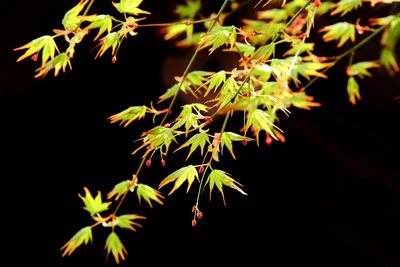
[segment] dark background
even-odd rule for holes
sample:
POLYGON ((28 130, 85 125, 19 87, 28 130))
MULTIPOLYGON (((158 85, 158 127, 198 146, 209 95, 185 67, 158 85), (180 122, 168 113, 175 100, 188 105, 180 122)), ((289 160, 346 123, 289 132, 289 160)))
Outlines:
MULTIPOLYGON (((347 100, 344 76, 345 61, 330 71, 331 80, 317 82, 309 91, 323 106, 310 111, 292 110, 290 117, 282 119, 280 126, 286 133, 287 143, 269 146, 251 144, 236 147, 237 161, 224 157, 220 166, 243 184, 248 197, 226 189, 227 207, 223 206, 220 197, 215 193, 211 204, 205 194, 201 202, 204 218, 195 229, 191 227, 191 207, 196 199, 193 193, 187 195, 181 190, 165 201, 165 206, 140 210, 148 219, 137 233, 122 233, 121 238, 130 253, 123 266, 209 266, 217 265, 270 266, 400 266, 400 256, 399 140, 399 103, 393 99, 399 94, 399 77, 391 77, 383 71, 374 71, 374 78, 360 82, 363 101, 352 107, 347 100)), ((2 171, 2 242, 5 262, 12 262, 7 266, 81 266, 113 266, 113 260, 106 261, 104 246, 107 231, 94 230, 94 245, 79 249, 70 257, 62 258, 59 249, 77 230, 91 222, 77 194, 82 193, 84 185, 107 193, 115 183, 129 178, 138 165, 138 158, 131 155, 135 140, 143 130, 150 128, 149 120, 124 129, 108 123, 107 118, 131 105, 146 104, 155 99, 171 84, 173 75, 180 75, 192 50, 176 50, 171 44, 163 42, 155 29, 142 29, 137 36, 123 43, 117 64, 112 65, 109 56, 94 61, 89 40, 77 49, 72 71, 55 78, 50 75, 43 79, 33 79, 34 64, 28 60, 15 64, 19 54, 11 50, 60 26, 62 15, 77 1, 0 1, 1 34, 0 49, 0 95, 2 171)), ((143 181, 154 186, 167 174, 182 165, 179 155, 167 157, 167 165, 163 170, 155 160, 152 167, 142 172, 143 181)), ((169 21, 174 1, 148 1, 144 6, 154 14, 148 21, 169 21)), ((355 60, 377 58, 378 44, 367 45, 356 54, 355 60)), ((210 63, 202 54, 197 67, 224 65, 232 59, 219 57, 210 63)), ((97 1, 94 9, 110 11, 110 1, 97 1)), ((139 210, 134 198, 127 200, 128 211, 139 210)), ((223 1, 215 1, 208 9, 215 8, 223 1)))

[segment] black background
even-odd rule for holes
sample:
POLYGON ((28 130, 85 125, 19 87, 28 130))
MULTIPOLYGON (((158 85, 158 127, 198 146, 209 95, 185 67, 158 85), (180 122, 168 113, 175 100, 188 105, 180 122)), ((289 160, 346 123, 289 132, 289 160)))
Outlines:
MULTIPOLYGON (((122 233, 121 238, 130 253, 123 266, 211 266, 215 265, 272 266, 400 266, 400 254, 399 141, 399 105, 394 99, 399 93, 399 77, 391 77, 383 71, 374 71, 375 78, 361 81, 363 101, 356 106, 348 104, 343 74, 345 61, 330 71, 331 80, 317 82, 309 91, 323 106, 310 111, 293 110, 289 118, 283 118, 279 126, 286 132, 286 144, 237 146, 237 162, 225 157, 219 167, 230 173, 243 184, 248 197, 226 189, 227 207, 223 205, 217 193, 210 202, 205 194, 201 202, 204 218, 195 229, 191 227, 191 207, 195 200, 194 191, 187 195, 181 190, 166 200, 164 206, 139 209, 148 219, 137 233, 122 233)), ((14 266, 30 264, 37 266, 113 266, 113 260, 106 261, 104 246, 107 231, 96 228, 93 245, 79 249, 70 257, 62 258, 59 249, 79 228, 91 223, 78 197, 85 186, 106 192, 116 183, 129 178, 139 164, 139 158, 131 155, 134 140, 150 125, 148 120, 124 129, 108 123, 107 117, 132 105, 146 104, 155 99, 171 84, 173 75, 180 75, 191 54, 191 50, 178 50, 163 41, 155 29, 142 29, 137 37, 131 38, 123 44, 116 64, 111 64, 109 55, 95 61, 88 41, 77 49, 72 71, 55 78, 50 75, 43 79, 33 79, 34 62, 14 63, 19 54, 11 50, 61 26, 60 21, 65 11, 73 5, 72 1, 24 0, 0 2, 1 33, 0 68, 0 108, 2 120, 1 136, 2 168, 2 209, 4 260, 14 266)), ((156 159, 151 169, 143 170, 142 179, 154 187, 167 174, 183 164, 180 155, 167 157, 167 166, 162 169, 156 159)), ((169 21, 174 1, 148 1, 144 6, 154 14, 148 21, 169 21)), ((355 61, 377 57, 377 42, 366 46, 356 54, 355 61)), ((203 54, 196 67, 226 65, 232 58, 217 57, 216 62, 207 63, 203 54)), ((110 11, 110 1, 97 1, 94 9, 110 11)), ((134 198, 127 201, 128 211, 139 210, 134 198)), ((208 9, 217 8, 221 1, 215 1, 208 9)))

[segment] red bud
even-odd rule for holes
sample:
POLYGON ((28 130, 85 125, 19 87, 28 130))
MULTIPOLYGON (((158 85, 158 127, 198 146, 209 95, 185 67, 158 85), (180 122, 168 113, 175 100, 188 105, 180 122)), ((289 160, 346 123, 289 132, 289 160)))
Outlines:
POLYGON ((31 60, 35 62, 38 60, 38 53, 35 54, 31 56, 31 60))
POLYGON ((152 162, 151 163, 151 159, 150 159, 146 161, 146 166, 149 167, 150 167, 152 162))
POLYGON ((193 206, 191 210, 192 214, 196 209, 196 206, 193 206))
POLYGON ((194 218, 191 222, 192 227, 195 227, 197 224, 197 222, 194 218))
POLYGON ((117 58, 118 57, 114 56, 112 58, 112 62, 114 65, 117 61, 117 58))
POLYGON ((200 174, 203 173, 204 169, 204 167, 202 166, 200 166, 198 171, 200 174))
POLYGON ((203 213, 200 211, 198 211, 197 215, 196 213, 197 218, 202 219, 203 217, 203 213))
POLYGON ((162 166, 165 166, 166 164, 166 162, 163 158, 161 161, 162 166))
POLYGON ((272 144, 273 140, 270 135, 267 135, 265 141, 266 144, 270 146, 272 144))

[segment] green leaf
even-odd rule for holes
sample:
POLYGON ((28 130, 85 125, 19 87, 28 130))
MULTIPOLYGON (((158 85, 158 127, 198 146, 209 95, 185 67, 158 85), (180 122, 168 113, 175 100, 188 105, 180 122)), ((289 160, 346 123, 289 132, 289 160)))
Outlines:
POLYGON ((163 32, 165 32, 164 39, 167 40, 175 39, 176 38, 183 33, 187 32, 188 28, 193 28, 193 25, 188 25, 184 23, 180 23, 178 24, 173 24, 168 26, 163 29, 163 32))
POLYGON ((292 48, 286 51, 283 56, 293 56, 297 54, 300 55, 305 52, 310 53, 314 50, 314 43, 308 43, 298 40, 295 42, 291 43, 291 46, 292 48))
POLYGON ((105 247, 107 251, 107 255, 111 254, 109 253, 111 252, 117 264, 119 264, 120 260, 120 258, 123 260, 125 260, 125 256, 127 253, 127 251, 121 241, 119 237, 115 232, 111 232, 107 238, 105 247))
POLYGON ((208 131, 209 130, 205 131, 200 129, 200 132, 194 135, 187 141, 181 146, 176 150, 176 151, 189 146, 190 144, 190 150, 186 159, 187 160, 195 150, 199 147, 200 147, 201 151, 201 155, 203 155, 204 149, 204 148, 207 143, 210 144, 209 137, 207 133, 208 131))
POLYGON ((268 10, 257 12, 257 18, 261 20, 262 19, 266 19, 271 20, 274 22, 284 22, 288 19, 289 15, 288 11, 284 9, 268 9, 268 10))
POLYGON ((348 76, 357 76, 361 78, 362 78, 365 76, 372 76, 368 69, 372 68, 376 68, 379 67, 379 64, 375 62, 371 61, 366 61, 362 62, 358 62, 350 66, 346 69, 346 72, 348 76))
POLYGON ((289 92, 283 101, 284 105, 288 107, 292 105, 298 108, 303 109, 309 110, 313 107, 319 107, 321 103, 313 102, 314 98, 314 97, 308 95, 303 91, 299 90, 301 91, 295 92, 289 92))
POLYGON ((268 114, 264 111, 259 109, 256 109, 249 112, 248 112, 247 116, 247 120, 245 125, 245 129, 246 133, 249 128, 252 128, 254 135, 256 136, 257 144, 259 143, 259 134, 262 130, 269 134, 275 139, 277 139, 272 129, 274 126, 270 119, 268 114))
POLYGON ((139 120, 145 117, 148 108, 144 105, 141 106, 132 106, 123 111, 109 117, 109 120, 113 123, 120 122, 119 125, 125 124, 122 127, 126 127, 131 123, 136 120, 139 120))
POLYGON ((236 42, 235 45, 234 50, 245 57, 252 57, 255 51, 255 47, 251 45, 239 42, 236 42))
POLYGON ((146 219, 146 217, 135 214, 124 214, 126 215, 121 215, 117 217, 116 218, 114 224, 121 228, 132 230, 134 232, 136 232, 137 231, 135 227, 141 227, 143 226, 135 221, 138 220, 142 220, 146 219))
POLYGON ((170 191, 168 195, 170 195, 177 189, 186 181, 187 181, 188 185, 186 193, 187 192, 188 192, 195 178, 198 179, 198 173, 196 169, 193 165, 188 165, 190 166, 183 167, 177 170, 169 175, 164 179, 160 182, 159 189, 168 184, 172 182, 175 182, 173 187, 171 191, 170 191))
POLYGON ((78 195, 83 200, 85 207, 83 208, 89 212, 91 216, 93 216, 98 213, 108 210, 109 206, 112 202, 107 202, 103 203, 101 197, 101 193, 99 190, 97 195, 94 199, 88 189, 89 188, 84 187, 85 195, 85 196, 78 195))
POLYGON ((112 28, 112 17, 109 15, 96 15, 92 22, 86 27, 88 30, 98 28, 98 33, 94 39, 95 40, 97 40, 103 33, 107 31, 108 35, 111 32, 112 28))
POLYGON ((114 55, 115 55, 116 50, 117 46, 120 42, 120 34, 117 32, 111 32, 101 39, 100 43, 101 45, 99 50, 95 58, 101 57, 107 50, 111 48, 112 49, 111 54, 114 55))
POLYGON ((327 13, 332 9, 335 7, 335 3, 326 1, 321 2, 321 5, 317 8, 317 12, 318 16, 319 16, 323 15, 327 13))
POLYGON ((61 247, 61 250, 64 250, 62 256, 70 255, 80 246, 84 243, 86 245, 93 239, 92 234, 92 230, 90 226, 89 226, 82 228, 67 242, 61 247))
POLYGON ((335 4, 335 8, 336 7, 331 13, 331 15, 335 15, 341 13, 341 16, 343 16, 349 12, 358 8, 362 6, 362 0, 341 0, 335 4))
POLYGON ((54 58, 54 59, 48 62, 43 66, 42 66, 35 71, 39 72, 35 75, 35 78, 39 78, 38 77, 47 75, 49 71, 53 69, 55 70, 54 75, 56 77, 61 69, 62 69, 64 73, 66 71, 66 67, 69 66, 71 70, 71 68, 72 68, 69 56, 65 53, 61 53, 55 57, 54 58))
POLYGON ((203 49, 207 47, 212 47, 210 48, 209 49, 209 54, 213 53, 215 50, 224 45, 230 45, 231 50, 232 49, 236 41, 236 30, 235 26, 221 26, 216 28, 201 38, 199 44, 199 49, 203 49))
POLYGON ((347 22, 339 22, 337 23, 324 27, 319 31, 324 32, 326 32, 323 36, 324 41, 328 42, 330 41, 337 40, 339 41, 336 47, 340 47, 349 40, 353 41, 354 43, 355 39, 355 35, 356 31, 355 25, 347 22))
POLYGON ((130 180, 125 180, 115 185, 113 189, 108 193, 107 198, 110 199, 114 197, 115 195, 115 200, 117 200, 122 196, 128 192, 132 188, 132 184, 130 180))
POLYGON ((221 170, 213 169, 210 173, 207 179, 206 184, 209 184, 210 195, 209 195, 211 200, 211 195, 215 185, 220 192, 222 196, 224 204, 226 204, 223 190, 223 186, 226 186, 238 191, 244 195, 248 195, 238 186, 242 186, 225 172, 221 170))
POLYGON ((150 14, 150 12, 139 9, 138 6, 144 1, 142 0, 122 0, 118 3, 113 2, 114 7, 121 13, 125 13, 134 15, 136 16, 142 14, 150 14))
POLYGON ((190 84, 187 82, 185 82, 181 85, 180 81, 169 88, 167 90, 164 94, 159 97, 159 102, 162 102, 166 100, 167 99, 171 98, 180 91, 181 91, 184 93, 190 92, 193 94, 194 94, 191 88, 190 89, 190 84))
POLYGON ((208 108, 208 107, 202 104, 196 103, 192 104, 188 104, 183 106, 181 112, 178 117, 177 116, 176 122, 173 126, 174 129, 178 129, 184 125, 186 133, 192 128, 196 128, 200 126, 198 120, 205 118, 204 117, 200 112, 200 111, 207 112, 208 108), (193 111, 194 109, 195 113, 193 111))
POLYGON ((253 56, 253 59, 257 59, 263 61, 264 61, 268 60, 271 56, 275 54, 275 44, 273 43, 265 45, 259 47, 255 52, 253 56))
POLYGON ((144 133, 143 134, 143 145, 137 149, 132 153, 134 154, 142 148, 147 147, 147 148, 152 150, 160 148, 165 147, 165 152, 168 152, 169 147, 172 142, 173 141, 177 142, 174 136, 174 129, 167 127, 161 126, 157 126, 144 133))
POLYGON ((351 77, 349 77, 347 84, 347 92, 349 97, 349 101, 354 105, 358 102, 357 101, 361 100, 361 96, 359 90, 359 86, 356 80, 352 75, 351 77))
POLYGON ((187 4, 178 5, 175 10, 175 13, 179 15, 180 18, 190 19, 194 19, 196 15, 199 11, 201 7, 201 1, 199 0, 187 0, 186 3, 187 4))
POLYGON ((74 7, 65 13, 65 14, 62 20, 62 23, 66 31, 67 30, 75 30, 78 28, 82 21, 82 18, 79 17, 79 15, 82 11, 83 9, 89 1, 87 0, 84 1, 82 0, 74 7))
POLYGON ((214 90, 214 93, 226 80, 226 76, 225 71, 222 70, 210 76, 208 81, 205 83, 208 83, 207 89, 204 95, 205 96, 207 96, 210 91, 214 90))
POLYGON ((164 198, 161 193, 157 190, 145 184, 139 183, 136 187, 136 195, 137 193, 139 203, 141 204, 141 199, 143 198, 148 204, 151 208, 153 207, 152 202, 153 200, 161 205, 163 205, 162 199, 164 199, 164 198))
POLYGON ((232 141, 250 141, 253 139, 231 132, 223 132, 221 136, 221 153, 223 153, 223 149, 225 145, 230 152, 233 158, 236 159, 236 158, 233 151, 232 141))
MULTIPOLYGON (((44 47, 47 47, 47 57, 51 51, 49 51, 52 47, 54 48, 56 47, 54 41, 52 37, 48 35, 44 35, 33 40, 27 44, 24 45, 20 47, 14 49, 15 51, 20 50, 27 49, 24 54, 17 59, 17 63, 18 62, 28 57, 40 52, 44 47)), ((44 60, 44 56, 42 56, 42 65, 44 60)))
POLYGON ((213 74, 212 72, 202 71, 192 71, 187 75, 187 79, 190 83, 191 85, 196 86, 202 86, 205 80, 207 80, 206 76, 207 77, 208 77, 213 74))
POLYGON ((385 68, 391 73, 395 73, 400 72, 400 68, 397 61, 395 52, 392 50, 387 48, 383 48, 380 55, 380 61, 385 68))

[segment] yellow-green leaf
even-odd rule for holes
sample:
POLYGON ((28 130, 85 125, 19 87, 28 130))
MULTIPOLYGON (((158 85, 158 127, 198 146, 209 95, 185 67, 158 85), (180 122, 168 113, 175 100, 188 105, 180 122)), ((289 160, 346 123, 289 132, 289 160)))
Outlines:
POLYGON ((125 13, 134 15, 136 16, 142 14, 149 14, 151 13, 138 8, 138 6, 144 1, 142 0, 122 0, 118 3, 113 2, 114 7, 121 13, 125 13))
POLYGON ((83 244, 87 245, 90 240, 91 242, 93 238, 92 235, 92 230, 90 226, 89 226, 82 228, 67 242, 61 247, 61 250, 64 250, 62 256, 71 255, 77 248, 83 244))
POLYGON ((107 251, 107 255, 111 254, 109 253, 111 252, 117 264, 119 264, 120 260, 120 258, 123 260, 125 260, 125 256, 127 253, 127 251, 121 241, 119 237, 115 232, 111 232, 108 237, 106 241, 106 245, 105 247, 107 251))
POLYGON ((144 105, 141 106, 132 106, 116 114, 109 117, 109 120, 113 123, 120 122, 121 126, 123 123, 123 127, 126 127, 131 123, 136 120, 139 120, 145 117, 148 108, 144 105))
POLYGON ((136 187, 136 195, 137 193, 139 203, 141 204, 141 199, 143 198, 148 204, 151 208, 153 207, 152 202, 153 200, 161 205, 163 205, 163 203, 162 199, 164 199, 164 198, 161 193, 157 190, 145 184, 139 183, 136 187))
POLYGON ((195 178, 198 179, 198 173, 196 169, 193 165, 188 165, 190 166, 183 167, 177 170, 169 175, 164 179, 160 182, 159 188, 161 188, 167 184, 172 183, 170 182, 175 182, 173 187, 171 191, 170 191, 168 195, 170 195, 177 189, 186 181, 187 181, 188 185, 186 193, 187 192, 188 192, 195 178))
POLYGON ((346 72, 348 76, 357 76, 361 78, 362 78, 365 76, 372 76, 368 69, 373 68, 378 68, 380 65, 378 63, 371 61, 366 61, 362 62, 358 62, 354 64, 353 64, 346 69, 346 72))
POLYGON ((103 203, 102 200, 101 196, 101 192, 99 190, 97 195, 94 199, 86 186, 84 189, 85 193, 85 196, 78 195, 82 200, 83 201, 85 206, 84 209, 86 210, 93 216, 97 213, 104 212, 102 211, 108 210, 109 206, 112 202, 107 202, 103 203))
POLYGON ((79 15, 82 11, 83 9, 89 1, 87 0, 82 0, 74 7, 65 13, 62 22, 63 25, 66 30, 76 30, 79 26, 82 21, 82 18, 79 17, 79 15))
POLYGON ((146 219, 146 217, 135 214, 124 214, 126 215, 121 215, 117 217, 116 218, 114 224, 121 228, 128 229, 134 232, 136 232, 136 228, 134 227, 142 227, 142 225, 141 224, 136 222, 136 220, 142 220, 146 219))
POLYGON ((122 196, 128 192, 132 188, 132 184, 130 180, 125 180, 115 185, 113 189, 108 193, 107 198, 110 199, 114 197, 115 195, 115 200, 117 200, 122 196))
POLYGON ((349 97, 349 101, 354 105, 358 102, 357 101, 361 100, 361 96, 359 90, 359 86, 356 80, 352 75, 351 77, 349 77, 347 85, 347 92, 349 97))
POLYGON ((210 144, 209 139, 209 137, 207 133, 209 131, 200 130, 200 132, 194 135, 187 141, 181 146, 176 150, 176 151, 181 149, 190 145, 190 150, 186 159, 187 160, 194 151, 199 147, 200 147, 201 153, 202 156, 203 154, 204 148, 207 143, 210 144))
POLYGON ((209 183, 210 197, 211 200, 211 195, 215 185, 220 192, 222 196, 224 204, 225 204, 224 192, 223 191, 223 186, 226 186, 238 191, 239 192, 244 195, 248 195, 238 186, 243 186, 240 184, 225 172, 221 170, 213 169, 210 173, 207 179, 206 184, 209 183))

